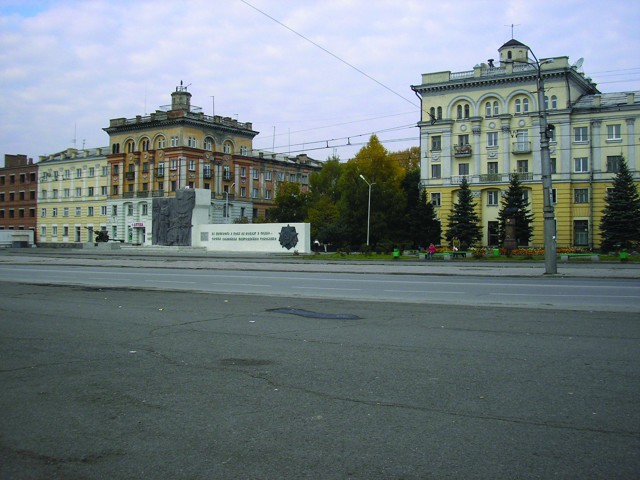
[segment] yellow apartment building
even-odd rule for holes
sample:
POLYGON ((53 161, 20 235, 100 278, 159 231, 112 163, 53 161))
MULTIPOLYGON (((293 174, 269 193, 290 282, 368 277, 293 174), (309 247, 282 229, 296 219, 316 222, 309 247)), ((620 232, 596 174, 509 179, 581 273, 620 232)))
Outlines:
POLYGON ((457 196, 461 180, 466 177, 475 198, 482 228, 484 245, 498 245, 498 213, 503 195, 508 188, 511 173, 518 173, 534 216, 532 246, 543 246, 543 204, 540 145, 540 114, 546 115, 550 145, 552 184, 551 196, 555 214, 558 247, 599 248, 600 238, 599 226, 606 195, 623 156, 636 181, 640 182, 639 132, 634 126, 640 114, 640 91, 601 94, 593 80, 582 72, 583 58, 572 64, 566 56, 537 59, 529 47, 514 39, 499 47, 499 60, 489 59, 474 66, 472 70, 457 72, 445 71, 422 74, 422 83, 411 87, 421 99, 420 141, 421 157, 421 187, 426 189, 446 232, 448 217, 457 196), (538 105, 538 76, 544 81, 544 105, 538 105))

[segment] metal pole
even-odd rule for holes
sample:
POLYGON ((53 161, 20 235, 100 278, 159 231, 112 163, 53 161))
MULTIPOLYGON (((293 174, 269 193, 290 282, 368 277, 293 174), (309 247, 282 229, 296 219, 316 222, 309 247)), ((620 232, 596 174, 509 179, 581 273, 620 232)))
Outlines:
POLYGON ((369 245, 370 233, 370 223, 371 201, 371 190, 372 186, 376 183, 369 183, 366 179, 362 174, 360 174, 360 178, 366 182, 368 186, 368 206, 367 227, 367 239, 366 243, 368 247, 369 245))
POLYGON ((554 209, 551 196, 552 192, 551 162, 550 157, 549 142, 544 91, 544 83, 541 72, 541 65, 536 56, 531 52, 536 62, 537 72, 537 89, 540 129, 541 172, 542 176, 543 198, 544 237, 545 261, 545 274, 557 274, 556 229, 554 214, 554 209))

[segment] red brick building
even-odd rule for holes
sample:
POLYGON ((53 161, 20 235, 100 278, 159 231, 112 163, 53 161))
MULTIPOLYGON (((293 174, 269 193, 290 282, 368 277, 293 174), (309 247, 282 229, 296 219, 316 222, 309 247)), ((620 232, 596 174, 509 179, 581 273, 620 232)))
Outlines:
POLYGON ((33 230, 36 236, 37 212, 38 165, 34 164, 33 160, 22 154, 15 155, 5 154, 5 167, 0 168, 0 230, 33 230))

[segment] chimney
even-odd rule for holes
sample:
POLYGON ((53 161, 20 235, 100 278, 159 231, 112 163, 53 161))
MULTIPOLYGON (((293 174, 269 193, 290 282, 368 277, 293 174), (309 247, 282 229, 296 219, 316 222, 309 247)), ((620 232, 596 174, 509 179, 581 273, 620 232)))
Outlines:
POLYGON ((627 95, 627 104, 629 105, 633 105, 635 101, 635 96, 634 92, 629 92, 625 95, 627 95))

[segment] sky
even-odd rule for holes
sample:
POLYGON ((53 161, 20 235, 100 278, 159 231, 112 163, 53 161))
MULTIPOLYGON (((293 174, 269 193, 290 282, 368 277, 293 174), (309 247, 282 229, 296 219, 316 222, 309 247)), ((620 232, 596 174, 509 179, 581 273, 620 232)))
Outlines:
POLYGON ((601 92, 640 91, 640 3, 636 0, 583 1, 477 0, 79 0, 0 0, 0 166, 4 165, 4 154, 24 154, 34 159, 70 148, 108 147, 109 137, 103 130, 112 118, 143 116, 171 103, 170 95, 182 81, 192 95, 191 102, 205 113, 251 122, 258 133, 253 148, 292 154, 304 153, 321 161, 337 154, 343 162, 353 157, 374 132, 390 152, 419 145, 419 100, 410 87, 421 82, 421 73, 444 71, 469 71, 477 64, 498 57, 497 49, 513 37, 529 46, 538 58, 567 55, 571 64, 584 57, 582 70, 597 83, 601 92))

